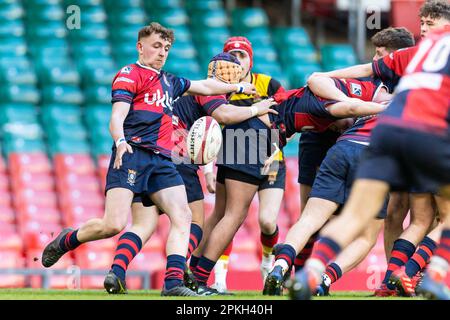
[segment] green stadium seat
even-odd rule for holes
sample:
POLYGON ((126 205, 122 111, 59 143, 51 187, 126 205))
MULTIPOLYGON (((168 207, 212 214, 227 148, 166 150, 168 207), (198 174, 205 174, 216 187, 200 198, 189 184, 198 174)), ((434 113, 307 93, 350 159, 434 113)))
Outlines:
POLYGON ((32 104, 20 103, 16 103, 12 104, 0 104, 0 124, 20 122, 29 123, 37 123, 38 121, 37 115, 37 111, 36 107, 32 104))
POLYGON ((223 46, 223 45, 226 41, 231 35, 230 31, 226 27, 222 27, 220 28, 203 28, 198 30, 194 28, 194 41, 200 46, 206 45, 212 43, 217 43, 223 46))
POLYGON ((85 68, 82 74, 82 80, 83 78, 82 85, 84 87, 88 87, 92 85, 111 85, 112 81, 118 70, 117 68, 85 68))
POLYGON ((61 21, 65 20, 66 14, 62 7, 58 4, 33 4, 33 1, 27 1, 26 8, 30 8, 26 12, 26 23, 29 24, 36 25, 40 22, 61 21))
POLYGON ((20 20, 7 20, 3 21, 0 21, 0 39, 8 38, 13 37, 23 37, 25 34, 25 27, 22 21, 20 20))
POLYGON ((19 85, 15 84, 13 85, 3 85, 0 89, 0 95, 2 98, 2 103, 12 102, 17 103, 21 102, 24 103, 28 103, 37 104, 40 99, 40 93, 35 86, 31 85, 19 85))
POLYGON ((85 128, 81 122, 75 123, 57 122, 59 121, 55 120, 47 124, 45 130, 49 141, 56 141, 62 139, 67 140, 65 139, 72 140, 83 141, 88 138, 88 134, 85 128))
POLYGON ((12 3, 6 4, 1 7, 0 8, 0 21, 11 20, 18 20, 23 18, 25 12, 22 6, 19 2, 15 2, 17 3, 12 3))
POLYGON ((10 37, 12 38, 6 38, 1 40, 0 43, 0 57, 14 57, 25 56, 27 52, 27 45, 24 38, 22 37, 18 38, 14 38, 10 37))
POLYGON ((28 39, 40 39, 40 40, 44 39, 65 38, 68 34, 66 26, 60 21, 51 21, 43 23, 34 25, 30 24, 27 25, 27 35, 26 35, 28 39))
POLYGON ((194 29, 215 28, 223 28, 227 27, 228 22, 228 18, 225 10, 221 9, 216 10, 206 11, 201 11, 193 12, 190 16, 190 22, 194 29))
POLYGON ((175 37, 175 43, 178 42, 192 42, 192 36, 191 32, 187 26, 185 25, 176 25, 178 26, 173 26, 170 28, 174 31, 175 37))
POLYGON ((105 39, 100 39, 102 40, 97 39, 97 40, 84 41, 76 45, 76 49, 73 53, 75 59, 80 59, 93 57, 98 58, 110 58, 111 52, 112 54, 112 49, 110 43, 105 39))
POLYGON ((320 50, 321 50, 322 61, 324 66, 330 66, 330 67, 335 65, 348 66, 354 65, 358 63, 356 57, 356 55, 351 45, 347 44, 328 44, 322 46, 320 50))
POLYGON ((4 140, 2 144, 2 148, 3 154, 7 157, 11 153, 23 153, 42 152, 46 152, 46 146, 43 140, 39 140, 33 139, 29 140, 21 138, 16 138, 8 140, 4 140))
POLYGON ((0 56, 0 67, 4 68, 8 68, 9 66, 14 65, 21 68, 32 68, 31 64, 29 60, 26 56, 12 57, 5 56, 0 56))
POLYGON ((50 155, 53 156, 58 153, 71 154, 90 153, 90 146, 86 140, 78 140, 66 139, 60 138, 62 139, 56 139, 48 142, 48 146, 50 155))
POLYGON ((125 10, 131 8, 137 8, 142 10, 141 8, 143 4, 143 0, 103 0, 103 3, 105 7, 109 14, 110 13, 115 11, 119 11, 125 10))
MULTIPOLYGON (((188 78, 193 75, 197 77, 201 75, 201 70, 197 60, 193 59, 188 60, 184 59, 175 59, 174 57, 170 57, 167 61, 163 69, 168 72, 180 76, 188 78)), ((200 77, 205 79, 206 76, 200 77)))
POLYGON ((312 46, 306 47, 288 46, 284 46, 280 51, 280 59, 283 64, 287 67, 289 67, 294 64, 319 64, 319 58, 316 50, 312 46))
POLYGON ((70 63, 63 65, 57 65, 55 66, 51 65, 47 66, 43 66, 38 70, 40 82, 46 84, 46 85, 51 84, 57 84, 78 85, 80 82, 80 76, 76 68, 70 63))
MULTIPOLYGON (((108 10, 108 18, 107 22, 112 27, 119 26, 115 30, 111 30, 112 34, 118 30, 126 26, 138 26, 138 29, 147 23, 148 23, 148 20, 144 10, 138 7, 132 7, 128 8, 119 8, 120 10, 114 9, 116 10, 108 10)), ((135 36, 136 38, 137 31, 135 36)))
POLYGON ((295 135, 286 145, 283 149, 284 157, 298 157, 299 139, 300 135, 295 135))
POLYGON ((269 45, 273 45, 269 30, 269 29, 265 27, 261 27, 259 28, 251 29, 247 31, 243 32, 237 29, 237 30, 233 28, 233 34, 239 34, 243 35, 249 39, 249 40, 252 44, 269 45))
POLYGON ((223 4, 221 0, 192 0, 190 1, 186 1, 185 4, 186 9, 190 12, 218 10, 223 9, 223 4))
POLYGON ((3 124, 2 129, 3 137, 3 141, 18 139, 30 140, 34 140, 34 139, 38 140, 42 139, 43 135, 42 128, 39 123, 30 123, 18 122, 12 123, 11 122, 3 124))
POLYGON ((174 8, 169 10, 163 9, 153 9, 148 12, 151 21, 156 21, 166 27, 171 28, 177 26, 186 25, 189 20, 187 13, 183 8, 174 8))
POLYGON ((44 104, 60 103, 77 104, 81 104, 84 99, 83 95, 81 91, 77 86, 69 85, 47 85, 43 87, 42 94, 42 100, 44 104))
POLYGON ((191 42, 179 42, 175 41, 175 42, 171 49, 170 50, 169 59, 185 59, 189 60, 194 59, 197 55, 197 51, 193 43, 191 42))
POLYGON ((277 58, 277 53, 273 46, 267 46, 255 44, 253 46, 253 54, 254 64, 258 63, 256 62, 258 61, 268 63, 277 63, 278 59, 277 58))
POLYGON ((86 103, 89 104, 103 104, 110 103, 111 101, 111 85, 93 85, 84 89, 85 99, 86 103))
POLYGON ((37 82, 37 78, 35 73, 32 69, 28 67, 24 67, 16 65, 12 65, 8 66, 0 66, 0 80, 2 83, 17 84, 28 84, 35 85, 37 82))
POLYGON ((91 144, 91 148, 92 154, 95 158, 99 157, 100 155, 109 154, 111 153, 112 149, 113 142, 111 137, 110 136, 108 140, 106 137, 102 137, 102 138, 92 142, 91 144))
MULTIPOLYGON (((102 0, 77 0, 76 3, 76 5, 80 6, 82 10, 86 8, 93 7, 97 7, 102 5, 102 0)), ((74 4, 73 0, 63 0, 63 4, 66 6, 68 6, 74 4)))
POLYGON ((103 23, 89 24, 83 25, 83 27, 79 29, 73 29, 68 31, 68 35, 71 41, 77 42, 97 40, 107 40, 108 36, 108 30, 106 24, 103 23))
POLYGON ((77 124, 81 123, 82 110, 78 105, 62 104, 50 104, 41 106, 41 117, 43 123, 46 127, 52 123, 55 122, 66 124, 77 124))
POLYGON ((96 127, 100 124, 104 124, 109 123, 110 118, 112 109, 111 108, 111 104, 98 104, 96 105, 86 105, 84 108, 85 113, 84 114, 84 118, 88 128, 96 127))
POLYGON ((292 88, 299 88, 304 86, 305 85, 308 78, 313 72, 318 72, 322 71, 320 65, 304 65, 298 64, 300 65, 295 65, 290 68, 288 72, 289 74, 290 83, 292 88))
POLYGON ((272 36, 273 40, 277 47, 284 48, 287 44, 302 47, 307 46, 311 46, 310 38, 307 32, 304 28, 298 27, 277 27, 272 29, 272 36))
POLYGON ((144 1, 144 8, 149 12, 150 12, 155 9, 160 9, 158 10, 165 9, 176 9, 181 8, 183 7, 182 2, 181 0, 154 0, 150 1, 144 1))
POLYGON ((268 27, 269 23, 267 15, 265 11, 261 8, 239 8, 234 10, 231 14, 232 24, 233 28, 239 28, 243 32, 256 28, 263 28, 268 27))

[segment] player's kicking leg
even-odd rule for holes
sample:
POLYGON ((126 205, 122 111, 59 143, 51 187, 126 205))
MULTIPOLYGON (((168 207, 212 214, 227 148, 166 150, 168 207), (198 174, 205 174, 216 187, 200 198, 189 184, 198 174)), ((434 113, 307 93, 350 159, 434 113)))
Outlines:
POLYGON ((140 200, 132 203, 132 224, 129 230, 126 232, 119 238, 115 253, 114 259, 110 270, 104 280, 104 287, 107 292, 111 294, 123 294, 127 293, 126 282, 126 273, 129 265, 135 256, 139 253, 141 249, 147 242, 156 229, 159 217, 159 211, 156 206, 144 207, 140 200))
POLYGON ((46 267, 50 267, 56 263, 64 254, 71 250, 75 250, 80 244, 91 241, 108 238, 117 234, 123 230, 127 223, 129 209, 131 205, 133 196, 133 192, 124 188, 114 188, 107 191, 105 207, 105 213, 103 218, 99 219, 98 218, 89 220, 78 229, 76 230, 69 228, 64 229, 56 238, 45 247, 42 256, 42 264, 46 267))

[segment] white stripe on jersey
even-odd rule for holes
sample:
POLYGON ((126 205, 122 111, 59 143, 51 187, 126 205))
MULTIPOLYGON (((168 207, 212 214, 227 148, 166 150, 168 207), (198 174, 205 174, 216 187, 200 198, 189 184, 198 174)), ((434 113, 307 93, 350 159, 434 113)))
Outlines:
POLYGON ((433 90, 437 91, 441 89, 441 87, 443 80, 443 74, 420 72, 422 73, 416 73, 407 75, 402 78, 395 92, 398 93, 406 90, 427 89, 433 90))

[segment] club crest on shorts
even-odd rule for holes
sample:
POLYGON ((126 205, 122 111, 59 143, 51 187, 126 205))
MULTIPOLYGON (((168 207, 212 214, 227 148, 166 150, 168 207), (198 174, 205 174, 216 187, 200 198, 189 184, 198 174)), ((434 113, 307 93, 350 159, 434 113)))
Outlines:
POLYGON ((134 185, 136 181, 137 172, 136 170, 128 169, 128 175, 127 182, 130 186, 134 186, 134 185))

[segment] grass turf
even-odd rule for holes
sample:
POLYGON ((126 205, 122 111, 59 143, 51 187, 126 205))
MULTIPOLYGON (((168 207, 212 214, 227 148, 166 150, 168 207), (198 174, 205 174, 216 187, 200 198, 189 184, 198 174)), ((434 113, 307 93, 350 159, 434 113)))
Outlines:
MULTIPOLYGON (((208 300, 287 300, 288 296, 274 297, 263 296, 261 292, 255 291, 234 291, 235 295, 231 296, 189 297, 160 297, 160 290, 130 290, 127 295, 109 295, 103 290, 55 290, 33 289, 0 289, 0 300, 197 300, 201 299, 208 300)), ((321 300, 398 300, 402 299, 413 300, 422 299, 420 298, 409 298, 393 297, 385 298, 371 297, 372 292, 357 292, 348 291, 344 292, 333 292, 331 296, 327 297, 314 297, 314 299, 321 300)))

